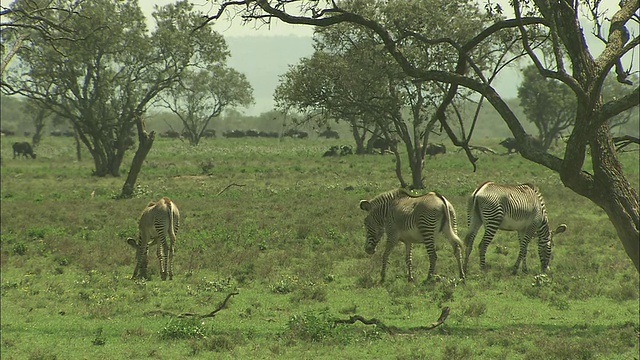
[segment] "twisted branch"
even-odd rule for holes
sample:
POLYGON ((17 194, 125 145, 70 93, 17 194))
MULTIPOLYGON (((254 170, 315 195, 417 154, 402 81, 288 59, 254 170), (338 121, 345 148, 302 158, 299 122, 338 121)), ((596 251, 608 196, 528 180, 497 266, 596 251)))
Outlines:
POLYGON ((412 327, 405 329, 394 326, 387 326, 379 320, 375 318, 370 319, 366 319, 359 315, 355 315, 346 320, 340 319, 334 320, 334 324, 353 324, 359 321, 366 325, 375 325, 383 331, 391 335, 402 334, 410 334, 418 332, 431 330, 443 324, 450 312, 450 307, 444 307, 438 320, 427 326, 412 327))

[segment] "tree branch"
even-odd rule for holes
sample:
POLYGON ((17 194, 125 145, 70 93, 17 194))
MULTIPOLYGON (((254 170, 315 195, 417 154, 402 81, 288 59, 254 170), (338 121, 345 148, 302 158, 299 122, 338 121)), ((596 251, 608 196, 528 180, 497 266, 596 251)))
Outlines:
POLYGON ((383 331, 391 335, 404 334, 409 334, 431 330, 443 324, 450 313, 450 307, 444 307, 438 320, 427 326, 423 326, 407 328, 405 329, 394 326, 387 326, 379 320, 375 318, 367 319, 359 315, 354 315, 345 320, 339 319, 334 320, 334 324, 353 324, 357 322, 360 322, 366 325, 375 325, 383 331))

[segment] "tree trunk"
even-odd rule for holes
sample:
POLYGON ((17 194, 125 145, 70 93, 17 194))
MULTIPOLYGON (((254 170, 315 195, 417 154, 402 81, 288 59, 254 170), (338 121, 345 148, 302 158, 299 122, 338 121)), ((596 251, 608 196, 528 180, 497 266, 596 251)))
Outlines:
POLYGON ((363 135, 361 136, 358 131, 358 127, 354 124, 352 122, 352 127, 351 125, 353 137, 356 143, 356 154, 365 154, 366 150, 364 145, 364 141, 366 136, 366 128, 363 132, 363 135))
POLYGON ((411 161, 410 167, 411 165, 412 181, 412 189, 424 189, 424 184, 422 180, 422 174, 423 170, 422 163, 422 159, 416 155, 411 161))
POLYGON ((77 161, 80 162, 81 162, 81 143, 78 135, 77 130, 74 130, 74 136, 76 151, 77 161))
POLYGON ((143 130, 141 130, 139 125, 139 141, 138 148, 135 154, 126 180, 124 184, 119 198, 130 198, 133 196, 133 192, 137 178, 145 159, 151 148, 155 138, 155 132, 153 131, 148 134, 143 130))

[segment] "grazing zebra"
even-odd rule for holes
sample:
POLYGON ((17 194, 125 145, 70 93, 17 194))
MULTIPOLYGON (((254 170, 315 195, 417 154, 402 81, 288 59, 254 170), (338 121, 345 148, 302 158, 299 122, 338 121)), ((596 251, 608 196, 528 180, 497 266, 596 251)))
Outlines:
POLYGON ((157 244, 157 256, 159 260, 161 276, 162 280, 166 280, 168 274, 170 281, 173 277, 173 269, 172 269, 174 250, 176 241, 176 234, 178 230, 180 219, 180 214, 177 206, 169 197, 164 197, 157 202, 150 202, 142 212, 139 223, 139 232, 137 240, 130 238, 127 239, 127 243, 136 249, 136 266, 132 276, 132 280, 140 277, 148 279, 147 272, 147 256, 149 245, 157 244), (167 236, 169 239, 169 244, 167 244, 167 236))
POLYGON ((530 239, 534 236, 538 236, 538 249, 542 272, 547 272, 551 255, 551 247, 553 235, 564 232, 566 228, 566 224, 561 224, 554 231, 550 231, 544 200, 537 187, 531 184, 509 185, 502 185, 487 181, 479 186, 473 193, 468 202, 468 212, 467 216, 469 229, 465 239, 466 252, 464 266, 465 273, 475 237, 481 225, 485 226, 485 232, 479 245, 481 270, 486 268, 485 257, 487 247, 494 237, 497 230, 518 231, 520 242, 519 254, 512 272, 516 274, 522 261, 522 271, 527 272, 526 260, 527 250, 530 239))
POLYGON ((396 189, 381 194, 370 200, 360 200, 360 208, 368 212, 364 221, 366 232, 365 251, 369 254, 374 254, 377 245, 386 231, 387 240, 383 256, 381 276, 381 282, 384 282, 389 255, 394 246, 400 241, 404 242, 406 251, 405 258, 408 269, 408 280, 413 282, 412 255, 412 243, 424 243, 430 260, 428 279, 434 274, 437 258, 434 241, 435 236, 442 231, 453 247, 458 266, 460 279, 464 279, 464 273, 462 265, 462 251, 463 243, 457 234, 455 210, 445 197, 434 192, 419 196, 410 195, 405 189, 396 189))

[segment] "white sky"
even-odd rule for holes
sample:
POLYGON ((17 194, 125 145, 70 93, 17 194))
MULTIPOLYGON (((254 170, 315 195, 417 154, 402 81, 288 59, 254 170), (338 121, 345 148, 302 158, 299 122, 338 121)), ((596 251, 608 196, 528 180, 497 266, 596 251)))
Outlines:
MULTIPOLYGON (((285 36, 292 35, 312 38, 313 32, 312 26, 291 25, 274 19, 270 27, 264 26, 259 26, 253 23, 242 24, 242 19, 238 18, 232 19, 232 8, 218 20, 210 23, 214 30, 226 37, 233 36, 253 36, 257 35, 264 36, 285 36)), ((174 3, 178 0, 139 0, 140 7, 149 21, 149 27, 153 28, 152 19, 151 15, 155 5, 159 6, 174 3)), ((210 15, 216 14, 219 8, 220 1, 202 0, 192 0, 191 2, 194 6, 194 10, 210 15)))

